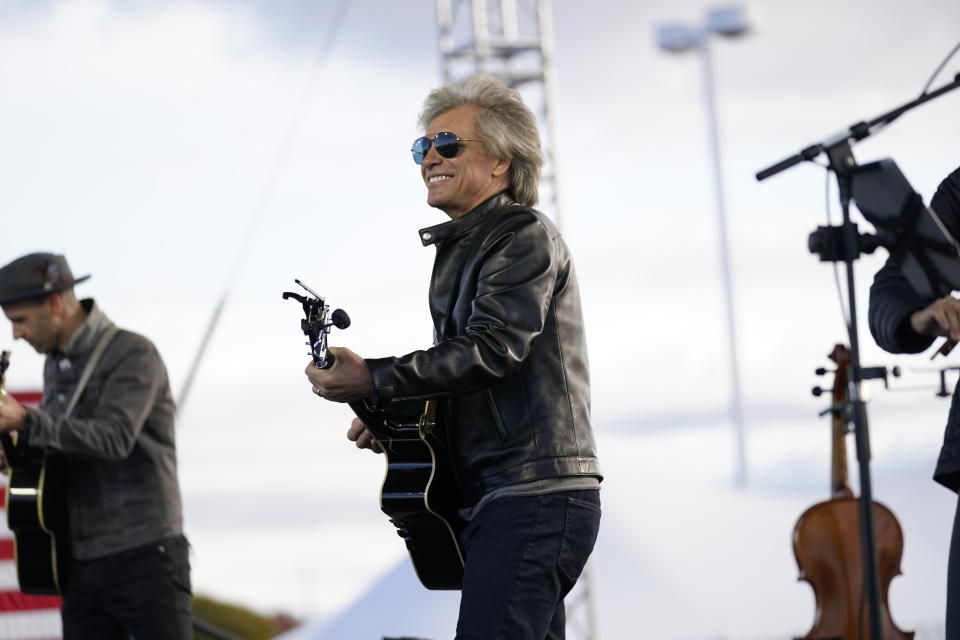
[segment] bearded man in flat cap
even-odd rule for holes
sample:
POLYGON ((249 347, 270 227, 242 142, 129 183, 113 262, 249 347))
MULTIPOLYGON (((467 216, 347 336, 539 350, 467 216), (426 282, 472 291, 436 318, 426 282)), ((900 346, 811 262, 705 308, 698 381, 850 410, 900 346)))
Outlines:
POLYGON ((191 638, 188 544, 183 534, 174 433, 174 405, 165 366, 153 343, 141 335, 117 328, 91 299, 77 300, 73 286, 90 277, 74 278, 64 255, 33 252, 0 268, 0 306, 12 326, 13 338, 26 340, 39 353, 45 354, 43 401, 38 408, 26 408, 10 396, 0 397, 0 432, 18 432, 17 446, 43 450, 59 459, 65 496, 68 527, 67 558, 60 561, 59 588, 63 597, 62 621, 65 640, 125 640, 131 636, 139 640, 175 640, 191 638))

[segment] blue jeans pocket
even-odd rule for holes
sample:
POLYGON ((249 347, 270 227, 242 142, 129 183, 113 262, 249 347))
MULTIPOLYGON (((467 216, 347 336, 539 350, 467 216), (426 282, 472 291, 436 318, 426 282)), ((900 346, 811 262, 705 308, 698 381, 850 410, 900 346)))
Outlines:
POLYGON ((601 515, 598 492, 588 492, 595 494, 588 500, 568 496, 565 521, 558 562, 558 569, 561 575, 566 581, 565 590, 571 589, 579 577, 594 547, 598 532, 601 515))

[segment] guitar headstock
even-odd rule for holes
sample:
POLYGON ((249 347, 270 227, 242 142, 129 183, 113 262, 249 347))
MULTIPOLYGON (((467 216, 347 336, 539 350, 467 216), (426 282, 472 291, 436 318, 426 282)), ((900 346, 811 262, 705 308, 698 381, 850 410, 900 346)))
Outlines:
POLYGON ((332 358, 328 357, 327 350, 327 337, 332 327, 345 330, 350 324, 350 319, 347 313, 341 309, 337 309, 330 313, 329 305, 326 305, 324 299, 299 279, 295 279, 295 283, 304 288, 311 295, 303 295, 292 292, 283 292, 283 299, 291 298, 301 303, 305 317, 301 321, 301 329, 308 338, 307 344, 310 348, 310 354, 317 368, 324 369, 332 365, 332 358))

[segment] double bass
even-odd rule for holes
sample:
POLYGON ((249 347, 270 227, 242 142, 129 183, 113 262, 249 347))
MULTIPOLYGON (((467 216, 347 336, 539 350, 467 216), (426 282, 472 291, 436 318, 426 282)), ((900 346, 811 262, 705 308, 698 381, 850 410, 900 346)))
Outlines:
MULTIPOLYGON (((836 345, 830 357, 836 365, 832 394, 831 416, 832 432, 831 499, 808 508, 801 516, 794 527, 793 548, 799 570, 799 580, 810 582, 815 594, 816 614, 811 631, 796 640, 865 640, 872 637, 871 633, 860 538, 860 505, 848 483, 847 457, 845 439, 849 417, 847 400, 849 352, 844 345, 836 345)), ((902 631, 893 621, 888 606, 888 591, 892 579, 901 573, 900 564, 903 548, 903 532, 895 516, 886 506, 873 501, 880 591, 880 614, 883 640, 912 640, 915 633, 902 631)))

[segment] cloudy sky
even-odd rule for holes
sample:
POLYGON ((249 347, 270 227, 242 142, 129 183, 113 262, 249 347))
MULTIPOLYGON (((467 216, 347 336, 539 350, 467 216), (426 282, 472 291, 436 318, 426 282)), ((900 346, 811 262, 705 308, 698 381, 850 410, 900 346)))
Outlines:
MULTIPOLYGON (((428 1, 0 1, 0 263, 37 249, 64 252, 77 272, 95 276, 84 288, 115 321, 156 341, 179 391, 218 300, 227 292, 226 307, 179 420, 180 465, 197 590, 258 608, 324 617, 350 603, 404 555, 375 502, 382 461, 344 444, 347 410, 312 398, 301 372, 306 361, 296 305, 279 297, 299 277, 353 316, 353 326, 331 339, 369 357, 401 353, 427 345, 432 337, 425 301, 433 250, 421 248, 415 230, 444 220, 429 206, 408 151, 422 98, 441 79, 434 6, 428 1)), ((826 221, 825 171, 809 163, 758 184, 754 172, 859 120, 869 119, 915 97, 960 37, 960 5, 950 1, 746 2, 754 31, 738 41, 712 40, 746 421, 749 487, 734 490, 726 333, 719 276, 716 214, 698 58, 657 51, 654 27, 666 21, 702 22, 709 4, 692 0, 636 2, 555 0, 557 148, 567 241, 574 253, 583 292, 593 377, 593 414, 607 478, 604 542, 628 541, 647 559, 689 550, 710 571, 712 558, 757 553, 738 588, 766 596, 781 615, 751 622, 731 601, 715 607, 684 570, 654 563, 640 567, 669 582, 678 599, 706 610, 710 624, 671 627, 670 638, 704 637, 709 631, 753 638, 800 633, 811 617, 809 588, 795 583, 789 531, 804 507, 827 497, 827 427, 809 390, 834 343, 846 340, 833 270, 806 252, 807 234, 826 221), (724 534, 722 555, 686 520, 710 498, 745 520, 724 534)), ((895 584, 899 619, 916 626, 937 622, 943 603, 942 573, 954 498, 930 481, 947 405, 933 395, 937 375, 926 357, 891 357, 873 346, 862 322, 864 362, 904 367, 889 393, 875 385, 870 410, 877 495, 899 514, 907 536, 903 576, 895 584)), ((956 163, 958 91, 918 109, 854 150, 861 161, 891 156, 926 199, 956 163)), ((15 390, 40 386, 41 358, 7 336, 0 344, 15 351, 8 384, 15 390)), ((858 304, 865 320, 867 287, 883 258, 880 251, 857 264, 858 304)), ((600 564, 598 598, 631 590, 600 564)), ((934 84, 947 83, 960 69, 958 57, 934 84)))

